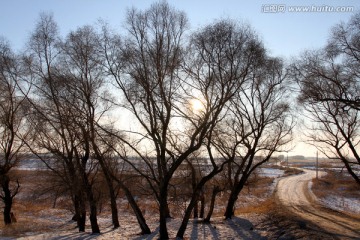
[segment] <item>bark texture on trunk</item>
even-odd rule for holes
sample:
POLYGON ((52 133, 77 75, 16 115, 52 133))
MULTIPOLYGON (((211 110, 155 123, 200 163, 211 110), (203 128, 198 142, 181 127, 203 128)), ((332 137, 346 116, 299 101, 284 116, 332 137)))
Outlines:
POLYGON ((106 167, 102 160, 100 160, 100 163, 104 173, 109 192, 111 209, 112 217, 112 221, 114 229, 119 228, 120 226, 118 215, 118 209, 116 201, 116 195, 114 185, 110 175, 108 172, 109 171, 106 167))
POLYGON ((221 191, 219 187, 217 186, 216 185, 213 189, 211 199, 209 210, 207 215, 205 219, 204 220, 205 223, 209 223, 214 210, 215 202, 217 194, 221 191))
POLYGON ((4 213, 3 211, 4 221, 5 225, 8 225, 12 223, 11 212, 13 201, 13 197, 11 193, 10 186, 10 179, 7 175, 3 175, 1 176, 0 177, 0 183, 2 188, 3 194, 3 198, 2 198, 4 205, 4 213))
POLYGON ((243 188, 246 182, 248 177, 247 176, 243 176, 238 183, 234 183, 234 185, 231 191, 228 201, 224 216, 225 216, 225 219, 230 219, 234 216, 235 208, 235 204, 238 198, 238 196, 243 188))
POLYGON ((93 192, 91 188, 91 186, 87 185, 86 188, 87 196, 90 208, 90 213, 89 217, 91 225, 92 233, 92 234, 96 234, 100 233, 99 224, 98 226, 97 217, 97 202, 94 197, 93 192))
POLYGON ((167 219, 169 216, 169 210, 167 202, 167 190, 163 190, 160 194, 159 208, 160 214, 160 228, 159 232, 160 236, 160 239, 169 239, 167 228, 167 219))
POLYGON ((181 224, 178 230, 176 237, 182 239, 183 239, 184 234, 189 220, 191 215, 191 213, 195 205, 196 203, 197 205, 197 197, 193 197, 190 202, 186 210, 181 224))
POLYGON ((85 202, 84 202, 82 197, 77 195, 75 196, 74 197, 74 204, 75 214, 73 218, 77 223, 78 228, 79 232, 85 232, 86 214, 85 202))
POLYGON ((129 189, 120 181, 118 181, 118 182, 120 186, 123 190, 124 191, 130 205, 133 210, 136 217, 139 225, 141 229, 141 234, 150 234, 151 232, 141 211, 141 210, 135 200, 129 189))
POLYGON ((114 229, 119 228, 120 226, 118 215, 118 210, 116 200, 116 195, 113 188, 112 190, 111 188, 110 193, 111 208, 112 216, 112 220, 114 229))

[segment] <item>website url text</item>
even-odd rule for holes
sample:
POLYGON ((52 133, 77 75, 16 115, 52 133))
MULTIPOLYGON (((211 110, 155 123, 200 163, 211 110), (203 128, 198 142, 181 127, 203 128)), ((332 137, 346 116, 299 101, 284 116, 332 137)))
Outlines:
POLYGON ((296 13, 340 13, 354 12, 356 7, 352 6, 336 6, 322 5, 300 6, 288 6, 285 4, 263 4, 262 7, 261 11, 264 13, 283 13, 287 12, 296 13))

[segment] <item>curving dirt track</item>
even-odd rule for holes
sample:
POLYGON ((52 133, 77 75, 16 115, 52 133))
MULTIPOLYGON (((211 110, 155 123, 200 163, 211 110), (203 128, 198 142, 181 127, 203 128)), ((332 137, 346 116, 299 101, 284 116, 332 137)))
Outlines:
MULTIPOLYGON (((276 192, 278 201, 289 210, 305 221, 314 224, 325 231, 342 239, 360 239, 360 218, 356 218, 345 215, 345 214, 327 209, 316 203, 316 198, 310 190, 309 192, 309 182, 317 176, 315 171, 301 169, 306 173, 303 174, 292 176, 281 179, 278 183, 276 192)), ((326 174, 323 172, 319 172, 319 176, 326 174)))

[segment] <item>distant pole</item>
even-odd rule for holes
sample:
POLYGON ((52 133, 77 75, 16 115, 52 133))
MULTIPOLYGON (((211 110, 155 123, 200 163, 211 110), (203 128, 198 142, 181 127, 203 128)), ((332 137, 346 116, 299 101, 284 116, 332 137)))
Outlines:
POLYGON ((317 150, 316 157, 316 179, 318 179, 318 152, 317 150))

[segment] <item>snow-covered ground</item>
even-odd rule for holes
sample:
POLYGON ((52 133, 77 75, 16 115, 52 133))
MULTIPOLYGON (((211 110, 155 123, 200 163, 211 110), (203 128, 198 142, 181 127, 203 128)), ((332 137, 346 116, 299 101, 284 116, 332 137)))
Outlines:
POLYGON ((260 176, 275 178, 281 177, 284 173, 284 170, 280 169, 268 168, 259 168, 258 173, 259 171, 260 176))
MULTIPOLYGON (((351 213, 360 214, 360 199, 353 197, 346 197, 334 194, 332 195, 327 195, 326 197, 322 198, 316 198, 318 202, 322 205, 327 207, 328 208, 338 211, 350 212, 351 213)), ((308 187, 310 192, 312 192, 312 182, 310 182, 308 187)))
POLYGON ((344 211, 353 213, 358 214, 360 214, 360 199, 354 198, 347 198, 334 195, 336 196, 328 196, 324 198, 319 199, 319 202, 323 205, 335 210, 340 211, 344 211))
MULTIPOLYGON (((39 234, 30 233, 26 236, 17 239, 26 240, 50 239, 54 240, 75 239, 83 240, 94 239, 104 240, 107 239, 132 239, 136 240, 145 239, 158 239, 159 236, 157 223, 156 219, 152 219, 149 223, 150 228, 153 230, 153 233, 148 235, 139 235, 140 230, 137 226, 136 219, 129 215, 128 218, 122 220, 120 228, 115 230, 111 228, 111 224, 108 219, 99 218, 99 224, 107 226, 108 227, 102 228, 102 234, 93 235, 89 232, 82 233, 76 232, 75 228, 71 230, 56 229, 52 232, 39 234)), ((189 222, 185 236, 186 239, 265 239, 267 238, 263 237, 253 229, 253 225, 247 220, 239 217, 234 217, 233 219, 227 220, 223 220, 223 218, 214 218, 211 224, 204 224, 195 220, 189 222)), ((173 219, 168 222, 169 237, 173 238, 176 236, 176 232, 180 224, 180 219, 173 219)), ((65 228, 68 228, 72 225, 75 226, 75 223, 68 223, 65 228)))
MULTIPOLYGON (((18 221, 21 222, 23 216, 29 224, 29 229, 35 229, 22 234, 19 239, 53 239, 57 240, 74 239, 158 239, 159 235, 158 216, 154 211, 149 210, 144 212, 149 226, 152 231, 151 235, 138 235, 141 231, 135 218, 130 209, 123 209, 128 205, 125 199, 119 197, 118 202, 119 206, 123 206, 119 210, 120 228, 113 230, 111 222, 111 214, 106 211, 100 214, 98 220, 102 234, 96 235, 92 235, 89 221, 87 222, 86 233, 81 233, 77 232, 76 223, 68 220, 71 215, 68 210, 47 208, 39 210, 36 214, 20 212, 19 209, 18 221), (31 224, 38 224, 44 221, 44 230, 39 231, 37 227, 32 228, 31 224)), ((185 239, 265 239, 254 227, 250 221, 246 220, 249 217, 240 215, 230 220, 224 220, 222 214, 224 210, 222 206, 217 206, 213 214, 220 217, 213 217, 211 224, 204 224, 200 221, 194 220, 190 220, 185 233, 185 239)), ((169 220, 168 225, 169 237, 174 238, 180 225, 181 218, 177 217, 169 220)), ((262 200, 250 194, 246 196, 242 196, 237 206, 239 208, 244 207, 249 203, 253 204, 262 200)), ((284 173, 276 169, 270 169, 262 171, 261 175, 265 174, 275 178, 284 173)), ((266 188, 266 194, 262 197, 270 196, 276 187, 276 183, 274 182, 266 188)), ((34 162, 36 161, 29 161, 27 165, 22 167, 26 170, 38 169, 34 162)), ((23 199, 28 198, 22 195, 26 192, 22 192, 19 196, 19 205, 23 199)), ((0 228, 0 237, 2 232, 0 228)), ((17 238, 8 238, 12 240, 17 238)))

